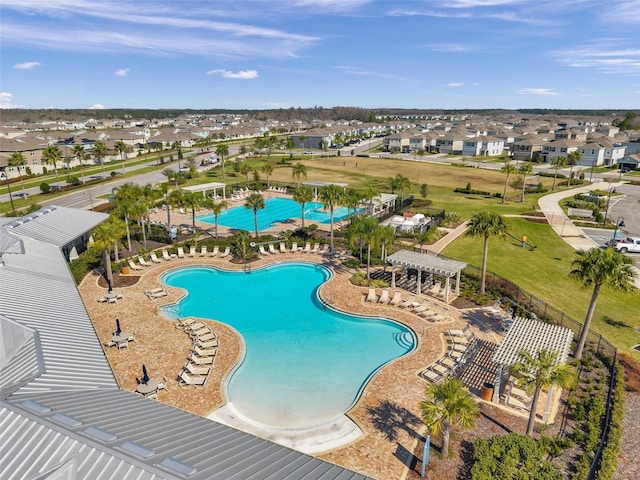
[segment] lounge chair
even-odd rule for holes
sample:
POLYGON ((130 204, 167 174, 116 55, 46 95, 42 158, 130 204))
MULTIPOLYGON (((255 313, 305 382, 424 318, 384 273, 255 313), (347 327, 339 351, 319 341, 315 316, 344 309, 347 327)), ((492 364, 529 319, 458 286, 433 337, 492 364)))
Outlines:
POLYGON ((428 310, 431 308, 427 301, 424 302, 424 303, 412 309, 412 312, 416 314, 427 311, 428 310))
POLYGON ((219 246, 217 245, 215 245, 212 252, 211 252, 210 256, 213 257, 217 256, 219 252, 219 246))
POLYGON ((138 271, 143 269, 143 267, 137 265, 131 260, 129 260, 128 263, 130 268, 135 271, 138 271))
POLYGON ((219 346, 219 342, 217 338, 216 339, 208 341, 203 341, 197 340, 194 342, 194 346, 197 346, 202 349, 207 349, 217 347, 219 346))
POLYGON ((210 331, 209 327, 207 327, 204 323, 200 322, 196 322, 184 327, 185 331, 189 332, 190 333, 195 333, 201 330, 208 331, 210 331))
POLYGON ((190 257, 195 257, 196 255, 196 247, 194 246, 190 246, 189 258, 190 257))
POLYGON ((230 246, 227 246, 224 251, 220 256, 220 258, 224 258, 228 256, 229 256, 230 252, 230 246))
POLYGON ((142 256, 140 256, 138 257, 138 261, 143 267, 147 267, 151 266, 151 263, 146 262, 142 256))
POLYGON ((177 254, 178 258, 185 258, 185 255, 183 247, 177 247, 177 254))
POLYGON ((162 257, 165 261, 169 261, 172 260, 172 259, 168 253, 169 252, 165 249, 163 249, 162 252, 162 257))
POLYGON ((160 298, 168 296, 168 292, 167 292, 164 290, 163 290, 159 292, 148 296, 152 299, 160 298))
POLYGON ((151 252, 150 254, 150 258, 152 262, 156 264, 161 263, 161 260, 159 260, 155 252, 151 252))
POLYGON ((378 297, 376 293, 376 289, 373 287, 369 287, 369 291, 367 296, 366 299, 367 302, 373 302, 375 303, 377 301, 378 297))
POLYGON ((285 242, 280 242, 280 253, 287 253, 287 251, 286 247, 285 242))
POLYGON ((324 244, 322 247, 321 251, 318 253, 321 253, 323 255, 328 255, 330 250, 330 245, 328 244, 324 244))
POLYGON ((436 382, 440 380, 441 376, 430 369, 425 369, 421 374, 422 377, 427 380, 432 382, 436 382))
POLYGON ((217 338, 215 334, 213 334, 209 329, 208 331, 194 334, 198 341, 204 342, 216 340, 217 338))
POLYGON ((195 346, 190 350, 198 356, 204 357, 208 357, 215 356, 217 353, 217 347, 213 347, 208 349, 203 349, 198 346, 199 345, 194 345, 195 346))
POLYGON ((149 289, 144 291, 144 292, 146 295, 150 295, 158 293, 165 290, 164 289, 163 287, 156 287, 158 288, 149 289))
POLYGON ((205 365, 212 365, 214 362, 215 355, 207 356, 201 356, 193 355, 193 354, 187 359, 194 365, 200 366, 205 365))
POLYGON ((437 297, 439 293, 441 288, 441 284, 440 282, 436 282, 429 290, 429 294, 435 297, 437 297))
POLYGON ((204 386, 209 376, 195 376, 191 375, 184 369, 179 376, 179 386, 186 385, 197 385, 204 386))
POLYGON ((387 304, 389 301, 389 289, 387 288, 383 288, 382 293, 378 300, 378 304, 379 303, 387 304))
POLYGON ((320 245, 319 243, 315 243, 313 249, 312 248, 311 253, 319 253, 320 251, 320 245))
POLYGON ((264 256, 268 256, 270 254, 265 250, 263 245, 259 245, 259 253, 264 256))
POLYGON ((409 299, 399 304, 398 307, 403 308, 407 308, 411 306, 415 303, 416 299, 416 295, 414 293, 409 299))
POLYGON ((295 253, 299 251, 297 244, 297 242, 293 242, 292 244, 291 251, 293 253, 295 253))
POLYGON ((184 367, 187 371, 189 373, 193 375, 207 375, 211 372, 211 367, 204 366, 197 366, 188 361, 185 365, 185 367, 184 367))
POLYGON ((270 254, 276 254, 278 253, 275 249, 274 245, 271 243, 269 244, 268 245, 268 249, 270 254))
POLYGON ((310 253, 311 251, 311 244, 310 242, 306 242, 304 249, 303 248, 302 253, 310 253))
POLYGON ((207 254, 207 246, 205 245, 203 245, 201 246, 200 257, 205 257, 207 254))
POLYGON ((396 306, 400 304, 402 301, 402 293, 399 291, 395 291, 393 298, 389 301, 389 304, 392 305, 396 306))
POLYGON ((190 317, 188 317, 181 320, 177 320, 176 324, 176 328, 185 328, 195 323, 197 321, 196 320, 190 317))

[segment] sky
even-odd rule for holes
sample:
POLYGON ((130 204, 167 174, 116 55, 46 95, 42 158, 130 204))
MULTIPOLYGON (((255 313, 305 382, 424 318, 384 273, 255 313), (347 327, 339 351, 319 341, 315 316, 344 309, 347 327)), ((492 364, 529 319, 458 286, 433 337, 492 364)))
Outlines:
POLYGON ((125 108, 262 109, 323 106, 355 106, 369 108, 478 109, 487 108, 628 109, 640 108, 640 0, 170 0, 1 0, 0 5, 0 108, 125 108))

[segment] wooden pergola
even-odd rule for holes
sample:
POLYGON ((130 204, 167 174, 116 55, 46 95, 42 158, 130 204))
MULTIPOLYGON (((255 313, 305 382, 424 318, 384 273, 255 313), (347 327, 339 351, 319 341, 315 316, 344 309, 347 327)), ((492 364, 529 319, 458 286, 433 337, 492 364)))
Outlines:
POLYGON ((387 257, 387 261, 392 265, 392 278, 391 287, 395 289, 395 267, 401 267, 406 270, 410 268, 418 270, 416 290, 416 294, 421 294, 421 280, 422 272, 427 272, 433 275, 439 275, 445 277, 445 290, 444 299, 447 304, 449 301, 449 295, 451 287, 450 282, 451 278, 456 277, 455 291, 456 295, 459 295, 461 271, 465 268, 467 264, 463 262, 447 259, 432 255, 405 250, 401 250, 387 257))

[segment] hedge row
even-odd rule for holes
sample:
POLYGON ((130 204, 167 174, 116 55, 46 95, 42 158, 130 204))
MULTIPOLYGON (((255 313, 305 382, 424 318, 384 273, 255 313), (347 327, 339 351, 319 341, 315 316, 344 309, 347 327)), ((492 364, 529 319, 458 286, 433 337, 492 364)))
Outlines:
POLYGON ((488 196, 496 197, 497 198, 501 198, 502 194, 497 192, 493 193, 485 191, 472 189, 462 188, 455 188, 454 191, 455 193, 470 194, 488 196))

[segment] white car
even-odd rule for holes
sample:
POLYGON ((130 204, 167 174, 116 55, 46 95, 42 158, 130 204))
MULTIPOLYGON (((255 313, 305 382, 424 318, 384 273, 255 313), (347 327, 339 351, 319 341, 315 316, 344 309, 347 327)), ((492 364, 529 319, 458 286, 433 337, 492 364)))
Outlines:
POLYGON ((640 237, 629 237, 624 240, 618 241, 615 246, 616 250, 622 253, 632 252, 635 253, 640 253, 640 237))

